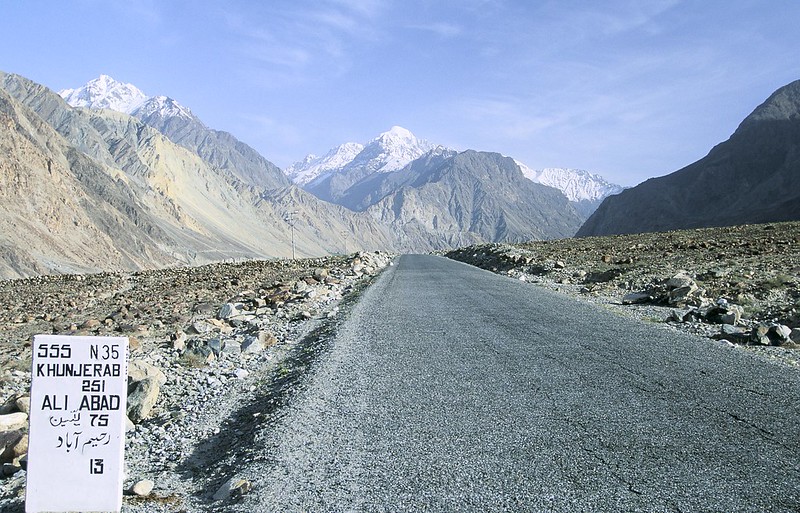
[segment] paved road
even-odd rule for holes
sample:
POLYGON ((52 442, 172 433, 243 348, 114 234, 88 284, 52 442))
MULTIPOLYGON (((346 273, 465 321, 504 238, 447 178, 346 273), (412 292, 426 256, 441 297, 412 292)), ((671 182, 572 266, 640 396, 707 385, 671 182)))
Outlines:
POLYGON ((367 291, 337 334, 331 350, 322 357, 278 424, 264 436, 266 469, 238 511, 800 511, 800 372, 763 362, 740 350, 674 333, 657 325, 625 320, 601 308, 577 302, 539 288, 444 259, 427 256, 404 256, 367 291))

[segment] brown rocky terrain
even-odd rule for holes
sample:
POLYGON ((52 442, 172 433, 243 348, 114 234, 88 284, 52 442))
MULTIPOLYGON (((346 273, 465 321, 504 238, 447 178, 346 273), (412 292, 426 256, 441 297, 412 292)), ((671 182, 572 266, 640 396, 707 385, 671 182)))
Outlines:
POLYGON ((667 322, 676 328, 726 341, 794 364, 798 359, 796 348, 800 342, 800 222, 780 223, 600 237, 576 238, 511 245, 493 244, 464 248, 450 252, 446 256, 493 271, 560 290, 581 298, 606 305, 618 311, 654 322, 667 322))

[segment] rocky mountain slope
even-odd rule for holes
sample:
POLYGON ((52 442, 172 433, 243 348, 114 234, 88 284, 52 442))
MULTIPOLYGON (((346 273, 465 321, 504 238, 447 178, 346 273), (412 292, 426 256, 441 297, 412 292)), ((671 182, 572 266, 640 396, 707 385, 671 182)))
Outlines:
MULTIPOLYGON (((61 159, 63 174, 82 178, 83 188, 66 189, 45 181, 28 181, 20 197, 37 195, 42 187, 55 202, 77 202, 89 210, 112 201, 116 215, 109 219, 88 218, 86 231, 110 238, 125 257, 110 258, 96 247, 104 237, 96 236, 72 237, 84 248, 82 254, 64 254, 51 240, 50 232, 43 227, 46 211, 24 209, 22 204, 4 203, 1 219, 28 218, 34 225, 25 243, 19 230, 7 230, 5 244, 18 259, 38 264, 5 268, 5 277, 41 272, 59 272, 64 262, 71 262, 75 270, 131 269, 178 262, 194 263, 238 257, 291 256, 291 228, 281 219, 287 211, 296 211, 295 240, 299 255, 336 253, 366 247, 392 248, 391 235, 370 218, 321 201, 291 185, 274 165, 274 182, 288 184, 281 188, 261 187, 242 181, 236 172, 248 167, 232 164, 239 156, 254 152, 229 136, 209 131, 208 143, 195 147, 200 154, 206 148, 219 158, 210 163, 190 149, 177 144, 135 117, 109 110, 71 108, 54 92, 16 75, 1 74, 0 87, 8 93, 7 102, 48 131, 38 139, 43 162, 60 160, 49 152, 56 149, 73 156, 72 161, 61 159), (50 258, 41 253, 50 247, 61 258, 50 258), (126 225, 140 226, 147 236, 140 236, 126 225), (88 262, 80 255, 100 255, 88 262), (93 169, 91 176, 82 170, 93 169), (89 196, 85 189, 97 192, 89 196)), ((12 150, 4 157, 7 166, 29 165, 31 160, 12 150)), ((8 121, 9 134, 19 130, 18 123, 8 121)), ((47 164, 37 164, 32 172, 43 174, 47 164)), ((257 157, 253 170, 265 159, 257 157)))
MULTIPOLYGON (((415 161, 401 171, 380 177, 381 181, 372 190, 389 191, 364 211, 402 234, 412 246, 431 250, 489 241, 511 241, 536 240, 571 236, 582 220, 564 196, 556 189, 533 183, 525 178, 513 160, 495 153, 478 152, 470 150, 455 154, 442 149, 415 161)), ((359 205, 374 199, 361 195, 359 205)))
POLYGON ((800 219, 800 80, 779 89, 742 122, 730 138, 712 149, 706 157, 672 174, 652 179, 605 200, 579 231, 578 236, 632 233, 688 228, 795 220, 800 219))
POLYGON ((78 272, 102 268, 134 268, 149 265, 163 265, 174 261, 165 247, 170 238, 158 219, 140 204, 134 186, 124 180, 117 180, 105 166, 79 151, 30 109, 21 104, 0 87, 0 146, 3 156, 0 160, 0 238, 0 276, 7 277, 53 272, 78 272))
POLYGON ((79 88, 62 90, 58 93, 71 106, 98 110, 107 109, 132 115, 162 133, 173 142, 188 149, 202 158, 206 162, 231 174, 246 184, 271 189, 286 187, 290 184, 285 175, 274 165, 248 146, 235 139, 230 133, 213 130, 208 127, 186 107, 166 96, 149 97, 135 86, 117 81, 105 74, 79 88))
POLYGON ((210 129, 187 108, 165 95, 150 97, 134 87, 104 76, 79 89, 61 92, 78 107, 68 105, 61 96, 20 76, 1 73, 0 84, 7 106, 7 151, 3 163, 7 168, 26 169, 29 178, 15 198, 0 207, 0 222, 8 226, 2 240, 4 261, 0 278, 52 272, 130 269, 177 264, 199 264, 220 259, 277 257, 293 255, 292 237, 299 256, 320 255, 367 249, 416 252, 490 241, 510 241, 571 236, 580 224, 580 216, 559 192, 525 180, 515 163, 492 154, 476 152, 457 153, 418 139, 406 130, 396 126, 364 146, 344 145, 320 160, 312 160, 295 175, 340 204, 329 203, 296 186, 273 164, 230 134, 210 129), (55 214, 26 206, 25 197, 43 196, 60 205, 55 214), (26 157, 21 140, 36 141, 37 160, 26 157), (40 180, 45 173, 59 173, 62 181, 40 180), (294 231, 284 218, 290 211, 295 219, 294 231), (61 232, 48 229, 54 215, 61 232), (64 241, 52 242, 56 232, 64 241))
POLYGON ((461 153, 420 140, 402 127, 394 127, 373 140, 359 151, 360 145, 343 145, 331 151, 323 158, 308 158, 286 170, 296 182, 303 182, 306 190, 355 211, 367 213, 399 235, 398 246, 401 250, 424 251, 486 241, 514 241, 571 236, 583 218, 560 192, 525 179, 516 161, 492 153, 469 151, 461 153))

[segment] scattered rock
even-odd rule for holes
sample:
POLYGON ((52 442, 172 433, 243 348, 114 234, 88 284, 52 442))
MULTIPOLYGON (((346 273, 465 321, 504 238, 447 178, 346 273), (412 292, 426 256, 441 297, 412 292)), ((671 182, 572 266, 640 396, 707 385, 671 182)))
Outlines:
POLYGON ((16 399, 15 404, 17 410, 23 413, 30 414, 30 396, 26 395, 16 399))
POLYGON ((101 321, 100 321, 96 319, 90 319, 81 324, 80 329, 88 330, 92 330, 98 328, 102 325, 101 321))
POLYGON ((187 347, 181 357, 181 359, 184 363, 194 367, 206 365, 214 361, 217 358, 211 348, 203 342, 198 340, 193 339, 187 343, 187 347))
POLYGON ((697 295, 699 288, 695 281, 691 277, 684 273, 678 273, 668 280, 665 284, 667 292, 666 295, 666 302, 671 305, 675 305, 686 304, 693 296, 697 295))
POLYGON ((216 357, 219 357, 226 345, 225 341, 219 338, 213 338, 206 341, 207 347, 211 350, 216 357))
POLYGON ((784 325, 761 323, 752 329, 751 336, 751 342, 762 345, 769 346, 781 346, 795 344, 790 337, 793 330, 784 325))
POLYGON ((183 331, 177 331, 176 333, 172 334, 170 338, 171 340, 173 349, 175 349, 179 351, 183 351, 186 347, 187 334, 183 331))
POLYGON ((19 459, 26 455, 28 448, 28 435, 21 431, 11 432, 12 437, 9 438, 4 450, 0 451, 0 463, 10 463, 15 465, 19 465, 19 459))
POLYGON ((140 480, 133 485, 130 492, 139 497, 144 497, 149 496, 152 492, 154 488, 155 484, 152 480, 140 480))
POLYGON ((213 496, 213 500, 217 501, 236 500, 251 491, 252 485, 249 481, 239 478, 231 478, 221 486, 213 496))
POLYGON ((217 315, 217 319, 221 320, 225 320, 235 316, 239 314, 239 310, 236 304, 230 303, 224 303, 220 309, 217 315))
POLYGON ((149 416, 158 398, 160 387, 157 378, 148 377, 134 383, 129 390, 127 401, 127 417, 134 423, 138 423, 149 416))
POLYGON ((650 294, 646 293, 629 293, 624 296, 622 300, 622 304, 625 305, 637 304, 646 303, 652 302, 653 298, 650 294))
POLYGON ((156 380, 159 386, 163 386, 167 381, 166 375, 157 367, 147 362, 138 359, 136 360, 131 360, 128 365, 128 380, 129 384, 148 378, 152 378, 156 380))
POLYGON ((703 317, 706 322, 714 324, 719 324, 738 325, 744 312, 742 307, 724 302, 718 302, 718 304, 709 308, 703 317))
POLYGON ((0 432, 16 431, 27 427, 28 419, 28 414, 21 412, 17 412, 0 415, 0 432))
POLYGON ((11 463, 3 463, 0 470, 0 474, 3 477, 8 477, 12 476, 21 470, 22 470, 22 467, 11 463))
MULTIPOLYGON (((335 310, 336 301, 358 283, 351 273, 352 259, 346 256, 302 261, 263 261, 232 265, 218 264, 188 269, 167 269, 134 273, 123 272, 89 276, 82 286, 87 292, 68 290, 64 275, 21 280, 11 296, 0 281, 0 304, 14 304, 16 294, 31 298, 25 309, 42 308, 29 316, 19 311, 0 313, 0 326, 5 343, 0 345, 0 396, 5 402, 1 408, 13 418, 25 419, 21 397, 30 385, 30 335, 42 332, 64 333, 70 330, 135 335, 141 344, 130 364, 131 375, 126 424, 126 476, 148 477, 157 483, 193 454, 197 444, 220 431, 222 421, 242 403, 236 402, 263 385, 260 372, 279 372, 283 367, 269 362, 280 362, 290 351, 289 347, 267 350, 282 340, 297 340, 305 328, 291 323, 303 310, 319 317, 335 310), (239 314, 226 319, 215 319, 224 304, 235 305, 239 314), (255 340, 250 350, 259 350, 246 356, 236 353, 241 342, 255 340), (223 349, 218 360, 207 342, 216 338, 223 349), (21 317, 28 324, 11 324, 11 316, 21 317), (292 290, 298 281, 305 283, 302 294, 292 290), (38 296, 33 285, 49 292, 38 296), (280 311, 270 299, 282 302, 280 311), (99 318, 101 324, 85 322, 99 318)), ((0 440, 0 454, 9 461, 2 470, 15 477, 1 483, 5 495, 8 484, 20 482, 18 489, 24 490, 25 457, 17 457, 24 446, 24 427, 0 440)), ((390 262, 385 255, 364 254, 361 258, 364 274, 376 274, 381 261, 390 262)), ((216 462, 221 454, 227 454, 237 441, 237 433, 220 438, 216 462)), ((246 482, 230 485, 233 498, 247 492, 252 486, 246 482)), ((161 507, 155 502, 132 501, 133 508, 161 507)))

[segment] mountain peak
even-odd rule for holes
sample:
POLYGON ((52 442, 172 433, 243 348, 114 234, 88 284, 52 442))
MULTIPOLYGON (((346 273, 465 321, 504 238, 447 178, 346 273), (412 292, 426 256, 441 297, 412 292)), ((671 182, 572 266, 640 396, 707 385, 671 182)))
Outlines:
POLYGON ((378 135, 373 141, 382 140, 416 140, 416 138, 412 132, 402 127, 394 125, 389 130, 378 135))
POLYGON ((295 183, 302 186, 314 180, 320 176, 324 176, 333 171, 340 169, 349 163, 364 149, 363 145, 351 142, 342 144, 330 150, 322 158, 312 154, 307 155, 301 162, 297 162, 293 164, 284 171, 287 176, 295 183))
POLYGON ((70 105, 74 107, 84 107, 94 109, 108 109, 129 114, 141 106, 149 98, 143 92, 132 84, 120 82, 105 74, 101 74, 98 78, 92 80, 80 88, 59 91, 59 95, 70 105))
POLYGON ((149 99, 131 113, 141 119, 147 118, 156 115, 163 118, 179 117, 189 119, 197 119, 191 111, 170 97, 160 95, 149 99))
POLYGON ((354 160, 353 164, 358 163, 372 172, 389 172, 399 170, 412 161, 435 148, 435 145, 425 140, 419 139, 410 131, 400 126, 393 126, 387 131, 382 133, 366 145, 364 149, 354 160))
POLYGON ((756 108, 742 123, 742 126, 753 122, 764 121, 775 121, 796 119, 800 118, 800 79, 776 90, 767 100, 756 108))

